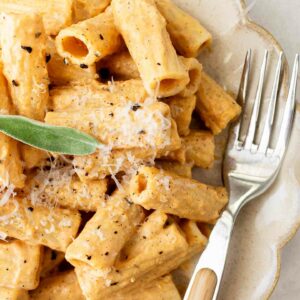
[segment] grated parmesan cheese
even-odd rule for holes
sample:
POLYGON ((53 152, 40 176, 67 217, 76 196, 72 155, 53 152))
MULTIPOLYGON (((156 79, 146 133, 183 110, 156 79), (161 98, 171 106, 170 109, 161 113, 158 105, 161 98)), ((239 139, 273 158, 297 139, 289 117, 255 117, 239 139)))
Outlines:
POLYGON ((71 227, 72 225, 72 220, 67 218, 63 218, 58 225, 60 226, 58 227, 71 227))
POLYGON ((0 232, 0 240, 5 242, 9 242, 7 240, 7 236, 8 237, 6 233, 2 232, 0 232))
MULTIPOLYGON (((10 198, 15 196, 17 194, 14 192, 15 186, 13 184, 9 184, 6 190, 0 200, 0 206, 4 206, 8 202, 10 198)), ((5 187, 3 186, 2 185, 0 192, 2 192, 5 187)))

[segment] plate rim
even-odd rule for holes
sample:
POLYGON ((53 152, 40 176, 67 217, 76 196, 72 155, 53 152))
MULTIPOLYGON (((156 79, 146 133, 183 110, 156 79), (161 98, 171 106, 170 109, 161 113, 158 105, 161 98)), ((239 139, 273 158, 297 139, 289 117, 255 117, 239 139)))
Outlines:
MULTIPOLYGON (((270 288, 265 291, 264 299, 269 299, 273 293, 278 283, 280 276, 281 270, 282 252, 283 248, 287 245, 289 241, 291 241, 297 232, 300 228, 300 217, 298 217, 293 226, 289 230, 286 235, 278 239, 276 243, 270 245, 270 247, 275 247, 276 272, 274 275, 274 279, 270 288)), ((274 46, 284 53, 284 51, 280 44, 271 32, 251 19, 247 11, 247 7, 246 0, 235 0, 239 5, 239 9, 241 13, 241 17, 244 23, 244 26, 270 39, 274 46)), ((284 68, 284 73, 288 74, 289 67, 287 62, 284 68)), ((286 80, 283 82, 286 92, 288 89, 288 82, 286 80)), ((296 115, 299 111, 300 105, 297 104, 296 115)))

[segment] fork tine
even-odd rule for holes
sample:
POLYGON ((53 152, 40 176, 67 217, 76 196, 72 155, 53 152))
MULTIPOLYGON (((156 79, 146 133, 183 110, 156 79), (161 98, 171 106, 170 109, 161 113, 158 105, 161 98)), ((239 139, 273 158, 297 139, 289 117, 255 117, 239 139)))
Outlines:
POLYGON ((269 145, 271 134, 271 132, 274 120, 276 105, 278 98, 278 94, 283 63, 283 52, 281 52, 279 58, 278 64, 277 65, 274 83, 272 91, 271 98, 269 104, 265 123, 261 140, 259 146, 258 151, 264 153, 266 153, 267 150, 269 145))
POLYGON ((238 121, 235 127, 236 137, 236 138, 239 142, 241 135, 240 129, 241 129, 243 125, 243 121, 245 112, 244 108, 246 105, 246 99, 249 79, 250 69, 251 58, 252 52, 250 48, 247 52, 245 59, 244 66, 242 74, 241 81, 237 98, 237 102, 241 105, 242 109, 242 112, 240 117, 240 121, 238 121))
POLYGON ((282 157, 284 154, 287 146, 291 131, 293 123, 295 113, 296 101, 296 94, 299 65, 299 54, 297 54, 295 58, 295 59, 292 76, 290 86, 287 102, 285 108, 281 127, 277 144, 275 150, 274 154, 282 157))
POLYGON ((266 50, 264 56, 264 58, 260 74, 259 81, 256 94, 255 100, 252 112, 249 126, 246 138, 244 145, 244 149, 247 150, 251 150, 251 149, 254 139, 256 131, 258 118, 261 104, 262 94, 265 76, 268 58, 268 50, 266 50))

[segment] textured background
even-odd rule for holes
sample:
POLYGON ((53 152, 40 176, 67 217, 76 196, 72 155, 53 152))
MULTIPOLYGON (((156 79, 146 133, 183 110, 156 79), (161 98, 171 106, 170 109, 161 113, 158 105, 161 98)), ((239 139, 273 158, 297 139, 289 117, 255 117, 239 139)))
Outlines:
MULTIPOLYGON (((261 25, 271 32, 279 42, 283 48, 291 66, 294 56, 297 52, 300 53, 300 0, 246 0, 249 10, 249 15, 255 22, 261 25)), ((300 231, 298 231, 293 240, 289 242, 282 252, 282 265, 280 277, 278 284, 270 300, 300 300, 300 231)), ((300 82, 299 80, 298 92, 299 90, 298 101, 300 98, 300 82)))

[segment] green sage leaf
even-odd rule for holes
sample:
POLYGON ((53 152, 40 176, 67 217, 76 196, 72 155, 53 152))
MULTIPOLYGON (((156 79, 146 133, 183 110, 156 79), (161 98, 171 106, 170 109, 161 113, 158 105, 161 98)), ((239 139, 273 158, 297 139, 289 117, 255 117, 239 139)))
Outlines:
POLYGON ((21 116, 11 115, 0 115, 0 131, 16 140, 20 141, 33 147, 52 152, 69 155, 87 155, 95 152, 97 148, 102 145, 95 139, 91 136, 77 130, 70 128, 50 125, 21 116))

